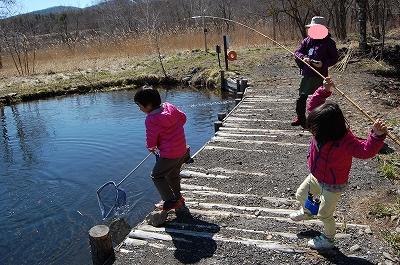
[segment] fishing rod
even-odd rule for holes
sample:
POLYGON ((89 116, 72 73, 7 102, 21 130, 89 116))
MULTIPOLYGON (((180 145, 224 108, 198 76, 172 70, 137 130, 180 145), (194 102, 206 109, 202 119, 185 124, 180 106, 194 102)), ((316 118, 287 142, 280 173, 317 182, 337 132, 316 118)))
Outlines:
MULTIPOLYGON (((202 19, 207 18, 226 21, 229 22, 239 25, 252 31, 266 38, 274 43, 294 56, 305 64, 313 71, 319 76, 324 79, 327 78, 324 76, 319 72, 310 64, 303 59, 298 56, 292 51, 283 45, 272 38, 261 32, 251 27, 240 22, 225 18, 213 16, 209 16, 205 15, 206 16, 194 16, 190 18, 195 19, 202 19)), ((370 121, 375 122, 375 119, 373 118, 363 109, 340 89, 335 85, 334 88, 346 99, 363 114, 367 117, 370 121)), ((393 134, 388 131, 387 134, 396 144, 400 146, 400 140, 393 134)))

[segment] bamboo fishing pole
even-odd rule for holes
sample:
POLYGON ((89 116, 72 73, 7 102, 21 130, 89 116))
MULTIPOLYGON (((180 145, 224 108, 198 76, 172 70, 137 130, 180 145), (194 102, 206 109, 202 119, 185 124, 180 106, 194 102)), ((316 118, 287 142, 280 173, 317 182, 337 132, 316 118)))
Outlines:
MULTIPOLYGON (((324 79, 326 78, 319 72, 310 64, 306 62, 303 58, 301 58, 298 56, 292 51, 272 38, 257 30, 251 27, 240 22, 225 18, 213 16, 193 16, 192 19, 201 19, 207 18, 221 20, 237 24, 243 27, 255 32, 271 41, 294 56, 305 64, 313 71, 319 76, 324 79)), ((340 89, 336 86, 334 86, 335 90, 336 90, 347 100, 363 114, 367 117, 370 121, 375 122, 375 119, 372 117, 353 100, 348 96, 340 89)), ((400 140, 393 134, 388 131, 387 134, 396 144, 400 146, 400 140)))

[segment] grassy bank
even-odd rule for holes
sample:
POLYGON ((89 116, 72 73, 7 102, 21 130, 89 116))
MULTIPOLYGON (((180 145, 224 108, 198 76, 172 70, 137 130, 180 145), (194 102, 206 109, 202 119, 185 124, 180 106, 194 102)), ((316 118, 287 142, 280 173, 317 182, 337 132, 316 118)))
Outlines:
MULTIPOLYGON (((154 85, 176 86, 180 84, 200 88, 216 89, 220 87, 220 70, 216 53, 196 50, 173 53, 162 58, 168 76, 163 75, 157 56, 145 56, 125 59, 123 64, 117 60, 106 67, 81 69, 69 72, 58 72, 49 71, 45 73, 24 77, 2 77, 4 82, 0 89, 0 104, 11 104, 26 101, 46 98, 71 94, 128 89, 134 89, 145 84, 154 85)), ((238 50, 239 60, 230 64, 230 71, 226 73, 226 76, 246 75, 252 67, 263 60, 263 54, 274 50, 266 47, 242 49, 238 50)))

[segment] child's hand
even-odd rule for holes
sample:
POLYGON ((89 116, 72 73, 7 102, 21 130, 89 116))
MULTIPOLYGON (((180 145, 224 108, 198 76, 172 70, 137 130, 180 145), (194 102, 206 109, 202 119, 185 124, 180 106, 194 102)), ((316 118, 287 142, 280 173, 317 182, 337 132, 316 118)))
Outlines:
POLYGON ((304 57, 303 60, 305 62, 308 64, 310 64, 311 63, 311 59, 307 57, 304 57))
POLYGON ((152 148, 148 148, 149 152, 151 152, 155 154, 159 153, 158 152, 158 151, 157 147, 150 147, 152 148))
POLYGON ((311 61, 313 66, 318 67, 316 68, 321 68, 323 65, 322 61, 311 61))
POLYGON ((373 125, 373 131, 376 135, 380 136, 384 134, 387 134, 388 130, 386 125, 384 121, 380 119, 377 119, 373 125))
POLYGON ((324 89, 330 92, 332 92, 333 89, 335 85, 334 84, 334 83, 330 77, 326 77, 324 81, 323 82, 324 89))

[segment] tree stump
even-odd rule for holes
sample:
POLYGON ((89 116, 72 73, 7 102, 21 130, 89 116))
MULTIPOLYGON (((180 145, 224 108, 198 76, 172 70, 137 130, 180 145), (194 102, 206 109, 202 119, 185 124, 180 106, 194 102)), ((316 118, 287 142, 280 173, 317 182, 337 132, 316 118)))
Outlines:
POLYGON ((215 123, 214 121, 214 127, 215 133, 219 131, 220 127, 224 126, 222 125, 224 124, 220 121, 216 121, 215 123))
POLYGON ((241 92, 245 92, 245 91, 248 86, 248 79, 242 79, 241 82, 241 92))
POLYGON ((89 236, 93 265, 112 264, 115 260, 115 255, 110 234, 110 229, 105 225, 99 225, 92 227, 89 231, 89 236))
POLYGON ((218 121, 223 121, 223 120, 226 116, 228 114, 224 113, 219 113, 217 114, 218 118, 218 121))

